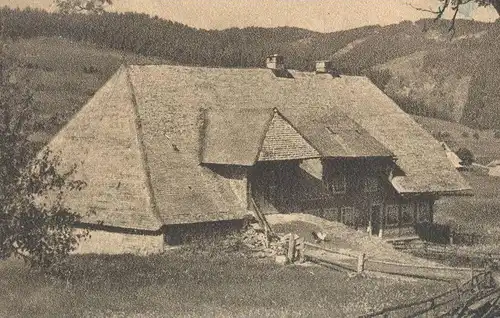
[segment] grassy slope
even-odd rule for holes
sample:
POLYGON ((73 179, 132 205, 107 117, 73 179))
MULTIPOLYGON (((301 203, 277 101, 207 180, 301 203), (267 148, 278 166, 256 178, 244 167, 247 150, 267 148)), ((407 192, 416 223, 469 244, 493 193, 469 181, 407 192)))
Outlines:
POLYGON ((446 198, 441 199, 436 203, 435 210, 436 222, 452 225, 454 228, 464 232, 470 232, 480 234, 488 234, 500 236, 500 231, 498 224, 500 217, 500 181, 500 177, 491 177, 468 172, 463 174, 473 189, 474 196, 470 197, 446 198))
POLYGON ((58 38, 36 38, 32 39, 22 39, 13 43, 9 43, 8 48, 9 53, 16 57, 23 67, 20 69, 21 77, 28 81, 28 85, 33 90, 35 106, 40 130, 33 138, 34 141, 41 143, 47 142, 85 103, 104 83, 116 70, 124 62, 131 64, 152 64, 166 62, 159 59, 143 57, 131 54, 124 54, 118 51, 98 48, 91 45, 58 38), (83 70, 90 67, 95 68, 90 72, 83 70))
POLYGON ((77 259, 78 267, 70 285, 31 274, 15 261, 11 260, 0 263, 0 272, 3 276, 0 282, 0 317, 65 317, 69 316, 108 317, 116 316, 121 317, 139 316, 144 317, 176 316, 191 317, 296 317, 300 316, 321 317, 352 317, 382 306, 419 299, 438 293, 452 286, 447 284, 427 281, 400 281, 392 279, 369 279, 357 277, 349 278, 346 274, 319 267, 284 267, 253 258, 247 258, 238 254, 224 254, 216 256, 175 251, 164 255, 141 258, 128 255, 115 257, 85 257, 77 259))
POLYGON ((414 113, 427 114, 434 117, 452 119, 458 118, 462 123, 484 127, 500 127, 500 114, 496 106, 500 100, 498 89, 498 74, 500 65, 497 57, 500 49, 498 39, 499 24, 487 24, 461 20, 457 25, 457 32, 453 38, 445 31, 447 24, 443 22, 436 24, 429 21, 420 21, 416 24, 406 23, 384 27, 375 34, 369 36, 345 54, 333 59, 341 68, 354 73, 365 73, 390 96, 399 101, 402 107, 414 113), (419 51, 423 55, 421 65, 414 65, 413 55, 419 51), (396 58, 399 62, 399 67, 391 64, 396 58))
POLYGON ((462 147, 464 147, 471 150, 479 163, 486 164, 495 159, 500 159, 500 138, 494 138, 494 130, 475 130, 460 124, 432 118, 420 116, 413 116, 414 119, 428 131, 435 135, 439 132, 446 132, 450 135, 444 139, 449 145, 455 151, 462 147), (473 137, 474 133, 479 134, 479 140, 473 137))

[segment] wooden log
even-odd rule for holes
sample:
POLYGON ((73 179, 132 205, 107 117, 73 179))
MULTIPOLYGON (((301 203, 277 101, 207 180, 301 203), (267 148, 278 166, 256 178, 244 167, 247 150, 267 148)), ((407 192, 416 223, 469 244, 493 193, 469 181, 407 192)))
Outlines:
POLYGON ((268 248, 269 248, 270 243, 270 239, 267 226, 266 227, 263 221, 264 228, 265 240, 265 247, 268 248))
POLYGON ((358 257, 357 270, 358 273, 362 273, 364 271, 365 255, 366 257, 365 253, 360 253, 358 257))

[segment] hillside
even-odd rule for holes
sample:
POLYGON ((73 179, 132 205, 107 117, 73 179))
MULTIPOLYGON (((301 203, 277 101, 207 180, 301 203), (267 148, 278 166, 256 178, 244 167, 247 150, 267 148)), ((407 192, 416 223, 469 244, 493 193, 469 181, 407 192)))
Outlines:
MULTIPOLYGON (((197 28, 214 29, 223 29, 233 27, 246 27, 250 26, 273 27, 286 25, 324 32, 329 32, 355 28, 367 25, 386 25, 398 23, 404 20, 415 20, 432 17, 431 13, 416 10, 412 7, 437 9, 440 0, 387 0, 383 1, 363 0, 309 1, 251 0, 211 1, 205 1, 201 7, 199 0, 168 1, 154 0, 121 0, 113 1, 113 5, 108 7, 107 11, 120 12, 136 12, 157 15, 162 18, 177 21, 197 28), (271 17, 270 10, 274 13, 271 17)), ((461 6, 458 17, 472 18, 478 21, 490 21, 495 19, 495 11, 489 8, 470 10, 476 6, 472 3, 461 6)), ((6 5, 11 7, 18 6, 22 8, 29 6, 50 11, 57 10, 53 0, 0 0, 0 6, 6 5)), ((451 11, 445 15, 451 17, 451 11)))
MULTIPOLYGON (((190 65, 233 67, 262 67, 265 56, 271 53, 279 53, 285 56, 288 67, 301 70, 312 70, 314 60, 331 58, 339 70, 346 74, 366 75, 409 113, 454 121, 476 128, 500 128, 500 111, 496 106, 500 101, 500 61, 497 57, 500 50, 500 23, 483 23, 471 21, 458 21, 456 32, 453 37, 446 31, 449 25, 444 21, 421 20, 415 23, 407 22, 386 26, 372 26, 331 33, 320 33, 298 28, 284 27, 267 29, 258 27, 225 29, 221 31, 197 29, 175 22, 150 17, 144 14, 127 14, 107 13, 100 15, 64 15, 35 10, 14 10, 6 8, 1 10, 5 23, 4 32, 17 43, 40 37, 62 37, 71 41, 90 43, 97 49, 115 50, 115 57, 108 68, 103 58, 100 75, 81 75, 90 81, 101 80, 87 87, 87 96, 109 75, 109 71, 119 63, 118 52, 128 52, 133 55, 149 56, 153 60, 190 65)), ((83 94, 72 103, 73 107, 83 100, 83 94)), ((74 58, 79 63, 78 52, 74 58)))
POLYGON ((447 22, 434 23, 428 20, 422 20, 416 23, 404 22, 396 25, 367 27, 332 33, 318 33, 302 29, 286 27, 269 29, 253 27, 244 29, 234 28, 221 31, 210 31, 192 28, 182 24, 138 14, 105 14, 100 16, 62 15, 33 10, 12 10, 4 8, 2 12, 6 22, 5 32, 14 38, 29 38, 39 36, 60 36, 77 41, 85 41, 103 47, 127 51, 147 56, 154 56, 181 64, 235 67, 260 67, 265 56, 271 52, 286 55, 288 67, 304 70, 312 70, 313 60, 331 58, 339 69, 348 74, 366 74, 408 112, 460 122, 472 126, 486 128, 500 128, 500 112, 495 106, 500 100, 500 95, 498 91, 500 64, 496 57, 500 49, 498 38, 500 23, 489 24, 470 21, 459 21, 457 31, 453 38, 446 32, 447 22))
POLYGON ((413 116, 414 119, 424 128, 439 139, 446 142, 452 150, 456 151, 461 148, 466 148, 472 151, 478 163, 485 165, 496 159, 500 158, 500 138, 495 138, 495 131, 491 130, 477 130, 457 123, 421 116, 413 116))
POLYGON ((167 61, 156 58, 148 58, 132 54, 125 54, 115 50, 101 49, 91 45, 58 38, 34 38, 9 43, 7 55, 15 56, 20 66, 19 71, 19 78, 27 83, 33 94, 35 116, 38 120, 37 125, 39 131, 32 136, 32 140, 36 146, 44 145, 85 103, 104 83, 116 70, 123 62, 133 64, 144 64, 167 63, 167 61))

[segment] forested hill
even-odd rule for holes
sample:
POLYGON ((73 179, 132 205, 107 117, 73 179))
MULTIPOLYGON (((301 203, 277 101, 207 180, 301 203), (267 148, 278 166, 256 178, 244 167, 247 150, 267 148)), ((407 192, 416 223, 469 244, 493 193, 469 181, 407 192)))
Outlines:
POLYGON ((194 65, 236 67, 262 67, 265 56, 272 52, 286 55, 289 66, 298 69, 303 69, 309 66, 311 60, 322 57, 343 47, 357 38, 373 33, 378 27, 371 27, 338 33, 328 42, 329 37, 312 31, 291 27, 269 28, 252 27, 243 29, 233 28, 220 31, 197 29, 178 23, 149 16, 145 14, 127 13, 106 13, 99 15, 86 15, 80 14, 66 15, 31 9, 24 10, 4 8, 2 12, 5 25, 4 32, 11 37, 60 36, 78 41, 85 41, 105 47, 127 51, 149 56, 157 56, 178 63, 194 65))
POLYGON ((234 67, 262 67, 265 56, 271 53, 279 53, 285 56, 287 66, 298 70, 312 70, 314 60, 331 58, 339 70, 346 74, 365 74, 410 113, 430 116, 460 122, 477 127, 500 128, 500 111, 497 107, 500 102, 500 53, 500 23, 487 24, 470 21, 459 21, 454 36, 447 32, 448 24, 444 22, 434 23, 430 20, 423 20, 416 23, 405 22, 385 27, 373 26, 331 33, 319 33, 297 28, 284 27, 276 28, 233 28, 220 31, 195 29, 179 23, 135 13, 106 13, 99 15, 64 15, 37 10, 21 10, 2 8, 3 34, 13 39, 41 37, 61 37, 75 41, 89 43, 99 46, 161 59, 177 64, 234 67))

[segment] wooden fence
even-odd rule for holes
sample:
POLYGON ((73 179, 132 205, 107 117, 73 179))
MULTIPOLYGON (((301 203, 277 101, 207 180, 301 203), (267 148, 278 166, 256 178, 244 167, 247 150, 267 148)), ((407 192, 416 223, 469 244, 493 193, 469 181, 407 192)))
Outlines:
POLYGON ((396 275, 408 276, 439 280, 454 281, 457 286, 441 294, 421 300, 389 307, 361 316, 362 317, 418 317, 430 315, 432 317, 461 317, 470 312, 482 313, 474 317, 498 317, 497 307, 500 302, 500 289, 496 285, 491 272, 484 269, 461 268, 440 266, 429 266, 406 264, 370 259, 363 253, 354 254, 328 248, 307 242, 302 238, 290 233, 285 236, 288 242, 287 260, 291 262, 308 260, 340 270, 360 273, 365 272, 375 272, 396 275))
POLYGON ((452 281, 463 280, 471 276, 476 271, 483 271, 483 268, 475 268, 477 269, 454 267, 418 265, 384 261, 375 259, 367 258, 364 253, 354 254, 331 249, 307 242, 302 241, 300 247, 292 247, 294 243, 290 239, 289 251, 293 248, 294 252, 288 255, 289 262, 293 262, 298 259, 303 260, 307 260, 341 270, 353 272, 370 272, 429 279, 447 281, 452 281))
POLYGON ((478 244, 492 244, 497 243, 500 239, 500 235, 483 234, 468 232, 464 232, 456 230, 450 230, 449 241, 450 244, 463 245, 470 246, 478 244))
POLYGON ((500 239, 500 235, 494 235, 481 233, 465 232, 459 229, 455 229, 448 225, 424 222, 416 225, 415 230, 418 236, 423 240, 435 243, 464 245, 469 246, 479 244, 489 244, 498 242, 500 239))
POLYGON ((489 267, 493 269, 500 269, 500 254, 496 253, 464 250, 455 245, 443 244, 439 244, 422 241, 414 241, 412 242, 393 242, 393 247, 398 250, 409 252, 418 256, 422 256, 428 258, 443 260, 457 264, 461 263, 464 264, 473 264, 476 266, 480 266, 489 267))
MULTIPOLYGON (((474 305, 480 303, 484 299, 489 300, 489 297, 496 296, 487 309, 487 314, 493 314, 500 295, 500 288, 496 287, 489 271, 485 271, 475 275, 468 281, 456 287, 438 295, 421 300, 384 308, 375 312, 360 316, 364 318, 375 317, 420 317, 424 316, 437 317, 463 317, 466 313, 477 312, 480 307, 474 305)), ((488 304, 488 302, 484 302, 483 306, 488 304)), ((483 317, 482 314, 476 317, 483 317)))

